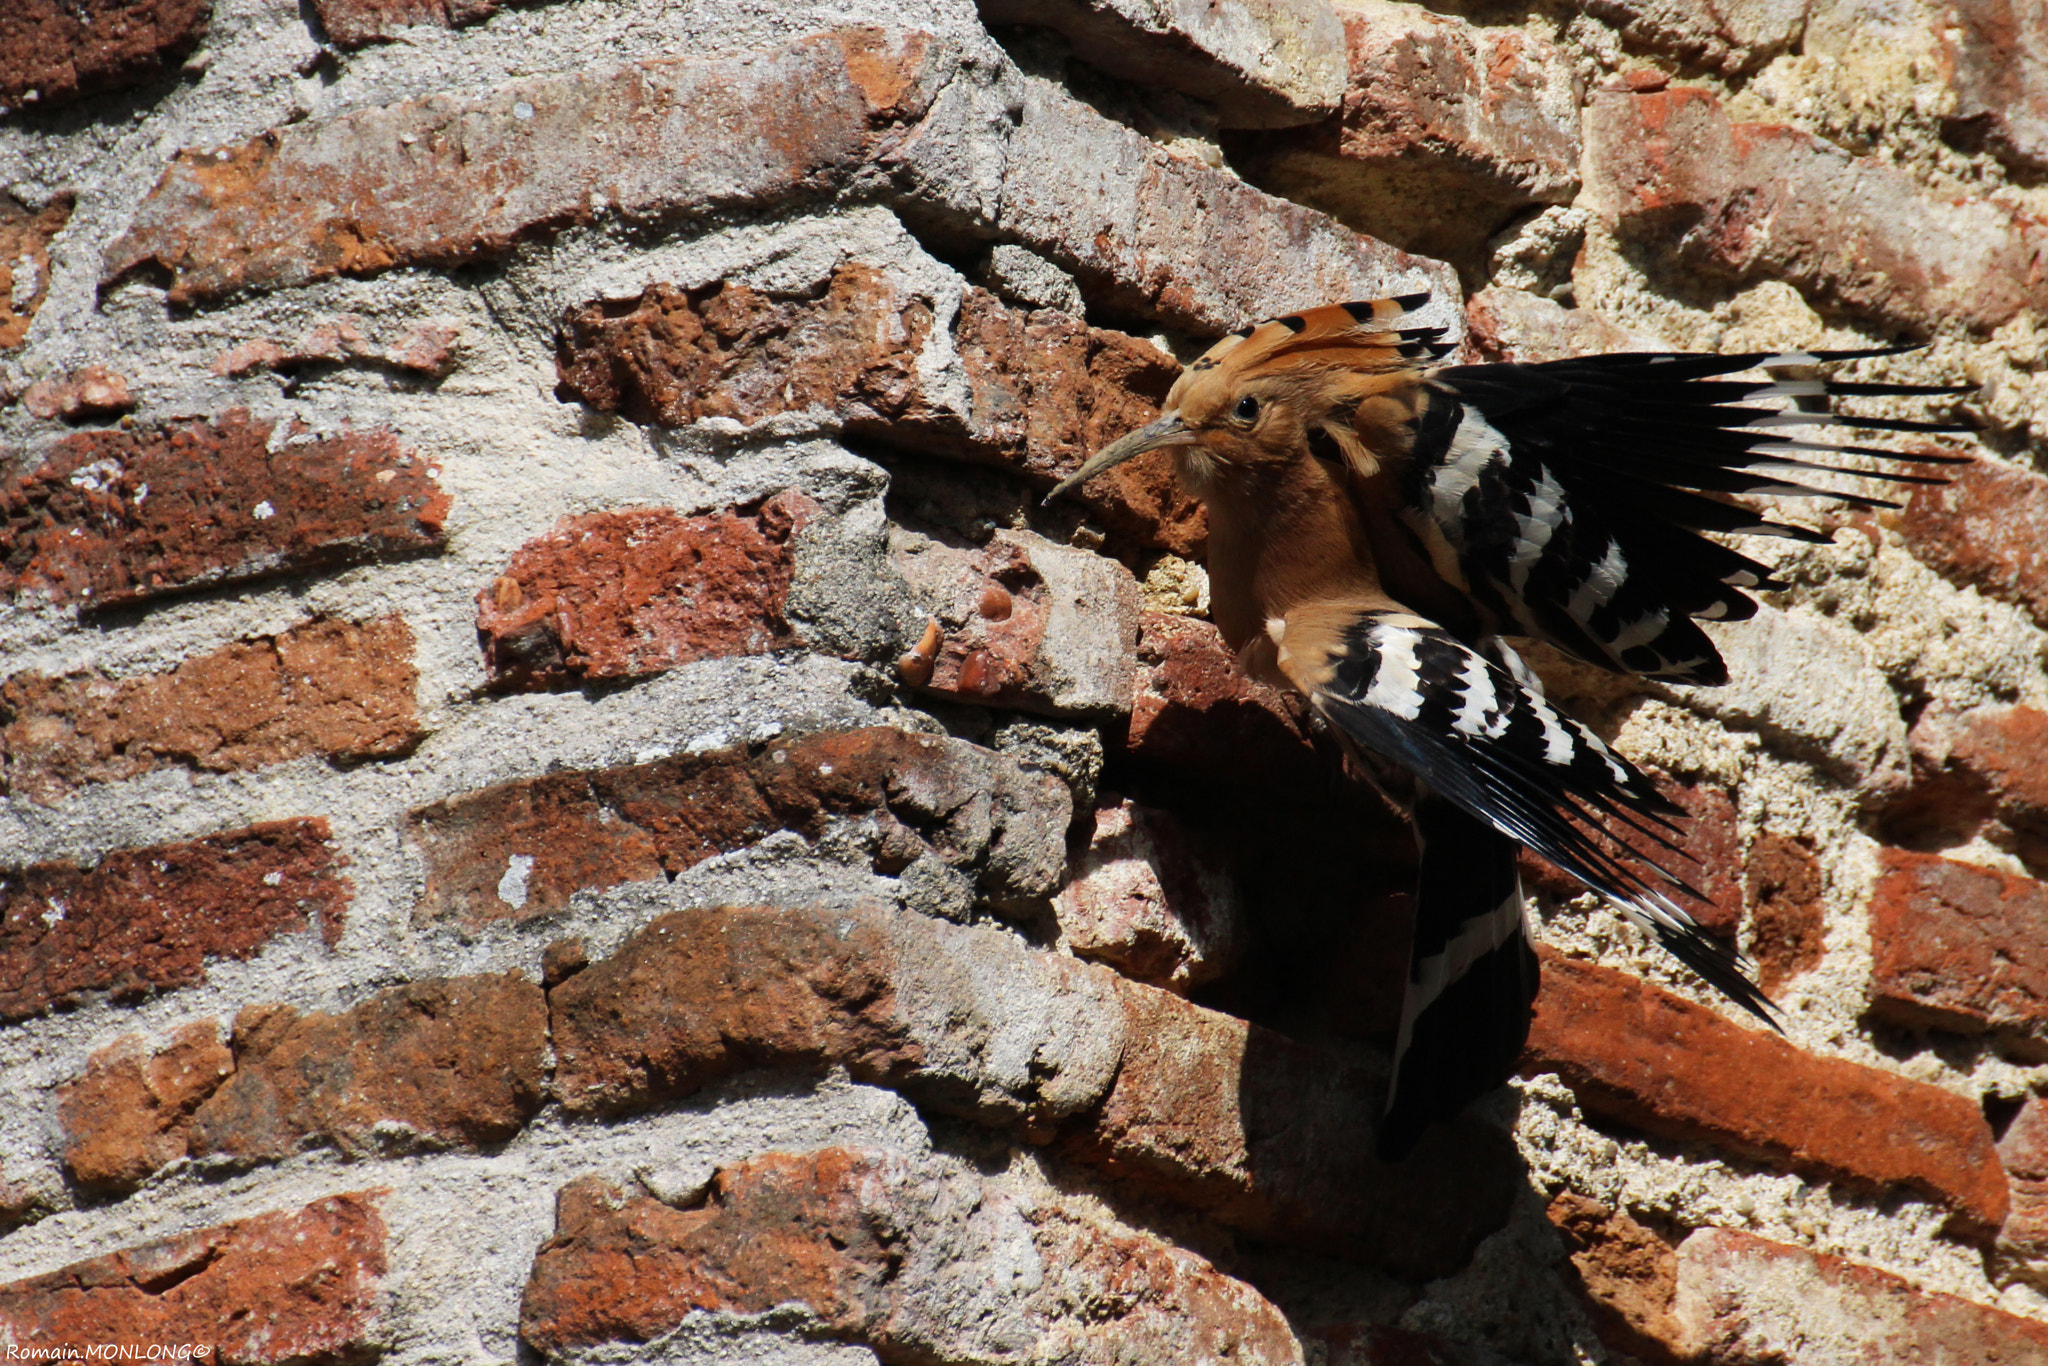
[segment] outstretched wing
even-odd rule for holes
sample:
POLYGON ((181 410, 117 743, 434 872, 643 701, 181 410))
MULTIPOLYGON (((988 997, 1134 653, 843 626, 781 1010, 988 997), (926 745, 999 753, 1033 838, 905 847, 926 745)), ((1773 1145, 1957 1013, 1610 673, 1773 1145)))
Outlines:
POLYGON ((1797 479, 1816 472, 1869 475, 1898 484, 1942 482, 1898 465, 1959 463, 1963 457, 1901 453, 1785 435, 1788 427, 1858 427, 1888 431, 1951 432, 1968 428, 1937 422, 1875 419, 1761 405, 1780 398, 1808 404, 1834 396, 1952 396, 1966 388, 1795 380, 1744 381, 1719 378, 1746 369, 1807 366, 1894 353, 1909 348, 1720 356, 1642 353, 1535 363, 1448 367, 1427 378, 1400 484, 1398 516, 1441 576, 1481 605, 1501 630, 1538 637, 1602 668, 1689 683, 1725 683, 1726 666, 1692 618, 1741 619, 1756 609, 1744 590, 1775 587, 1763 565, 1698 533, 1729 532, 1825 541, 1821 534, 1776 522, 1724 499, 1724 495, 1829 496, 1863 507, 1896 507, 1883 499, 1813 487, 1797 479), (1838 463, 1841 456, 1873 457, 1893 464, 1863 471, 1838 463))

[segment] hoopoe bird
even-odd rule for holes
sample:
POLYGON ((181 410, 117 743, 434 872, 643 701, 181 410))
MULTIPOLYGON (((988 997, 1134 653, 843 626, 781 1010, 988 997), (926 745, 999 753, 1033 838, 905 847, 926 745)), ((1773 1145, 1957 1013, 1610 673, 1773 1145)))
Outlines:
POLYGON ((1539 975, 1516 864, 1523 845, 1600 895, 1731 1000, 1773 1025, 1770 1007, 1733 949, 1705 933, 1670 893, 1698 894, 1667 867, 1683 813, 1631 763, 1555 705, 1505 637, 1536 639, 1603 670, 1683 684, 1724 684, 1727 667, 1697 620, 1740 621, 1757 610, 1748 592, 1782 587, 1762 564, 1700 533, 1766 535, 1826 543, 1826 534, 1770 520, 1725 495, 1830 496, 1867 509, 1897 504, 1793 482, 1809 472, 1860 474, 1899 484, 1943 482, 1935 475, 1830 464, 1841 455, 1940 465, 1967 457, 1893 452, 1781 433, 1785 426, 1952 433, 1967 426, 1768 406, 1776 398, 1813 406, 1831 396, 1952 396, 1966 388, 1727 376, 1886 355, 1911 348, 1745 355, 1613 354, 1535 364, 1444 365, 1443 329, 1400 325, 1428 294, 1316 308, 1231 334, 1186 368, 1157 419, 1106 447, 1054 490, 1048 500, 1145 451, 1171 449, 1182 482, 1207 505, 1212 618, 1248 675, 1301 694, 1339 740, 1349 762, 1410 816, 1420 847, 1413 944, 1378 1152, 1389 1161, 1407 1156, 1430 1123, 1451 1117, 1511 1076, 1527 1036, 1539 975))

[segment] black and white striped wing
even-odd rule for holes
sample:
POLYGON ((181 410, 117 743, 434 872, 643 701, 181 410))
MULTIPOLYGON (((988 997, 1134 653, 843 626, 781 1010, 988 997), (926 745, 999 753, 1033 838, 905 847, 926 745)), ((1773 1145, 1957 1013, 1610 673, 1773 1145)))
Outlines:
MULTIPOLYGON (((1759 1017, 1771 1020, 1767 1003, 1730 949, 1706 934, 1663 888, 1693 891, 1659 861, 1674 853, 1672 818, 1682 814, 1641 773, 1579 722, 1557 710, 1523 677, 1427 621, 1403 612, 1363 612, 1350 626, 1323 683, 1310 691, 1314 705, 1351 743, 1408 771, 1444 800, 1533 851, 1602 896, 1708 982, 1759 1017)), ((1488 646, 1513 661, 1512 652, 1496 640, 1488 646)))
POLYGON ((1452 367, 1435 372, 1401 486, 1402 518, 1442 575, 1488 609, 1499 629, 1544 639, 1588 662, 1617 671, 1690 683, 1725 683, 1725 665, 1693 618, 1738 620, 1754 613, 1755 603, 1743 590, 1775 587, 1763 565, 1698 533, 1765 534, 1819 542, 1828 538, 1723 500, 1726 494, 1833 497, 1864 508, 1897 506, 1882 499, 1810 487, 1785 476, 1821 472, 1863 474, 1902 484, 1942 481, 1891 467, 1857 471, 1829 461, 1847 455, 1910 463, 1956 463, 1960 457, 1920 456, 1786 436, 1788 426, 1837 426, 1920 432, 1967 430, 1954 424, 1857 418, 1756 405, 1778 400, 1813 402, 1832 396, 1954 395, 1967 390, 1946 387, 1715 378, 1746 369, 1809 365, 1893 353, 1887 350, 1763 355, 1622 354, 1543 363, 1452 367))

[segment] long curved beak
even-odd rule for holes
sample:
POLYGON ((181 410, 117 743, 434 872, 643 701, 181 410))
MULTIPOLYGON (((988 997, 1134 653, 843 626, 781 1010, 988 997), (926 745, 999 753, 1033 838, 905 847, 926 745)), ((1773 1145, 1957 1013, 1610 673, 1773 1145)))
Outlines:
POLYGON ((1043 502, 1048 503, 1112 468, 1136 456, 1155 449, 1191 444, 1198 439, 1183 423, 1177 411, 1169 410, 1154 421, 1120 438, 1091 457, 1074 473, 1054 487, 1043 502))

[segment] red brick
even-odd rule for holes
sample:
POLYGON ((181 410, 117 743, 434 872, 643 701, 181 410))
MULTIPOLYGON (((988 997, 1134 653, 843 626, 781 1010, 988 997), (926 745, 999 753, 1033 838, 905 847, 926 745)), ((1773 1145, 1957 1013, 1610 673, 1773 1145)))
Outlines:
POLYGON ((1523 1066, 1524 1075, 1555 1071, 1591 1112, 1664 1137, 1707 1142, 1751 1159, 1862 1188, 1905 1187, 1947 1208, 1958 1233, 1987 1237, 2005 1218, 2008 1192, 1985 1119, 1973 1102, 1952 1092, 1857 1064, 1805 1053, 1775 1034, 1737 1025, 1720 1013, 1628 975, 1544 952, 1543 982, 1523 1066))
POLYGON ((522 1300, 521 1333, 527 1345, 550 1356, 613 1342, 644 1342, 675 1328, 691 1313, 760 1314, 784 1305, 801 1305, 834 1338, 872 1347, 883 1359, 980 1363, 1010 1362, 1028 1341, 1034 1359, 1213 1363, 1298 1361, 1298 1348, 1278 1308, 1193 1254, 1143 1235, 1113 1232, 1090 1219, 1037 1204, 965 1172, 921 1171, 907 1158, 866 1149, 827 1148, 806 1153, 771 1152, 717 1172, 703 1203, 683 1210, 589 1177, 565 1187, 557 1200, 557 1234, 539 1250, 522 1300), (1037 1276, 989 1276, 989 1237, 1029 1238, 1037 1276))
POLYGON ((240 343, 218 356, 211 367, 214 374, 234 378, 265 369, 292 375, 310 366, 363 364, 432 379, 445 378, 457 365, 453 347, 461 332, 457 325, 431 322, 410 325, 396 335, 359 315, 344 314, 305 331, 287 344, 261 337, 240 343), (384 332, 382 340, 370 334, 378 329, 384 332))
POLYGON ((1613 1351, 1656 1364, 1677 1360, 1677 1330, 1671 1311, 1677 1288, 1677 1257, 1671 1244, 1623 1210, 1616 1210, 1568 1189, 1551 1199, 1545 1214, 1562 1236, 1578 1286, 1601 1339, 1613 1351))
POLYGON ((919 857, 934 855, 980 877, 983 888, 997 898, 1042 898, 1054 891, 1061 869, 1067 797, 1059 781, 961 741, 879 727, 780 740, 755 752, 737 748, 612 769, 552 774, 453 797, 408 813, 409 832, 427 864, 424 892, 414 914, 418 923, 449 919, 471 925, 502 919, 529 920, 566 906, 575 891, 664 876, 788 828, 815 838, 835 816, 875 817, 885 830, 876 861, 891 875, 919 857))
POLYGON ((22 1349, 111 1342, 143 1351, 172 1344, 206 1344, 222 1366, 339 1366, 374 1358, 384 1346, 380 1323, 386 1311, 387 1229, 376 1207, 384 1191, 332 1195, 293 1211, 270 1213, 164 1239, 70 1265, 62 1270, 0 1286, 0 1336, 22 1349))
MULTIPOLYGON (((1015 310, 981 289, 966 290, 950 339, 969 388, 965 410, 924 386, 917 360, 929 344, 936 301, 870 265, 848 260, 806 297, 772 297, 732 282, 687 291, 664 283, 625 303, 595 302, 568 311, 556 336, 560 393, 641 421, 680 425, 715 416, 752 424, 782 412, 827 411, 853 431, 944 456, 1017 470, 1047 489, 1118 436, 1153 419, 1180 366, 1150 344, 1050 309, 1015 310)), ((1176 487, 1167 455, 1122 466, 1078 493, 1081 504, 1107 529, 1185 554, 1201 543, 1207 526, 1200 504, 1176 487)))
POLYGON ((1944 576, 1993 599, 2018 605, 2044 626, 2048 626, 2048 477, 1982 460, 1944 472, 1949 483, 1915 489, 1897 523, 1909 552, 1944 576))
POLYGON ((237 408, 213 422, 185 421, 154 428, 79 432, 57 441, 39 464, 0 483, 0 594, 102 606, 153 599, 184 589, 327 569, 357 562, 439 551, 449 502, 420 458, 382 429, 316 438, 297 422, 280 432, 237 408))
POLYGON ((1228 128, 1284 127, 1312 122, 1334 111, 1343 89, 1343 68, 1336 54, 1344 37, 1330 6, 1317 0, 1242 0, 1227 7, 1202 4, 1159 4, 1135 0, 979 0, 979 11, 985 23, 1023 24, 1055 29, 1069 40, 1077 58, 1135 85, 1179 91, 1215 107, 1221 125, 1228 128))
POLYGON ((36 417, 46 420, 61 419, 73 423, 118 416, 136 406, 124 376, 96 364, 76 372, 31 385, 22 396, 23 405, 36 417))
POLYGON ((785 492, 755 506, 688 518, 664 507, 598 512, 566 517, 547 533, 524 543, 498 578, 477 595, 478 625, 492 687, 509 690, 536 690, 648 675, 709 657, 766 653, 801 643, 784 615, 792 574, 791 540, 821 508, 802 494, 785 492))
POLYGON ((1389 1167, 1372 1157, 1374 1131, 1384 1102, 1385 1076, 1346 1054, 1310 1046, 1140 984, 1119 983, 1127 1015, 1125 1053, 1112 1090, 1087 1127, 1070 1131, 1060 1149, 1068 1156, 1257 1237, 1336 1252, 1421 1280, 1464 1267, 1478 1241, 1503 1223, 1523 1179, 1508 1135, 1470 1118, 1438 1128, 1410 1161, 1389 1167))
POLYGON ((1948 82, 1955 95, 1955 107, 1944 116, 1944 138, 1965 147, 1986 147, 2011 170, 2037 175, 2048 170, 2048 11, 2022 0, 1952 0, 1946 7, 1951 22, 1936 30, 1953 68, 1948 82))
POLYGON ((39 209, 26 206, 10 193, 0 193, 0 351, 21 346, 35 315, 48 293, 51 275, 50 241, 67 223, 75 202, 74 194, 67 192, 57 195, 39 209))
POLYGON ((212 0, 13 0, 0 15, 0 106, 50 108, 94 91, 131 86, 156 76, 196 46, 207 30, 212 0))
POLYGON ((511 1138, 541 1106, 547 1077, 546 1003, 541 989, 513 971, 497 976, 431 979, 381 991, 343 1013, 299 1012, 282 1005, 245 1007, 233 1025, 234 1072, 193 1112, 188 1149, 196 1158, 218 1158, 240 1165, 281 1159, 312 1146, 333 1146, 350 1156, 486 1146, 511 1138))
POLYGON ((1532 206, 1570 203, 1580 187, 1579 81, 1556 44, 1517 28, 1487 28, 1399 4, 1348 4, 1342 12, 1349 74, 1339 115, 1312 128, 1242 139, 1231 148, 1256 182, 1324 210, 1363 232, 1404 248, 1478 267, 1488 239, 1532 206))
POLYGON ((1330 769, 1308 737, 1307 725, 1292 698, 1243 674, 1213 624, 1192 618, 1147 611, 1143 616, 1138 644, 1139 680, 1124 746, 1125 755, 1145 766, 1194 783, 1298 792, 1326 785, 1330 769))
POLYGON ((132 1189, 154 1172, 185 1154, 193 1114, 233 1072, 235 1063, 214 1020, 200 1020, 181 1027, 164 1048, 151 1055, 141 1035, 127 1035, 92 1055, 83 1075, 59 1089, 59 1116, 66 1135, 65 1162, 75 1180, 86 1186, 121 1191, 132 1189))
POLYGON ((1087 849, 1076 857, 1071 877, 1053 900, 1062 946, 1081 958, 1110 964, 1126 976, 1183 994, 1226 973, 1243 949, 1238 900, 1227 869, 1219 865, 1198 834, 1165 811, 1117 799, 1097 808, 1087 849))
POLYGON ((1774 995, 1782 985, 1818 965, 1825 953, 1825 876, 1810 842, 1765 831, 1756 836, 1744 866, 1744 887, 1752 916, 1752 952, 1759 969, 1759 983, 1767 995, 1774 995))
POLYGON ((496 0, 313 0, 313 8, 328 39, 341 47, 356 47, 372 42, 399 38, 403 29, 412 26, 452 28, 480 22, 498 11, 496 0))
MULTIPOLYGON (((1708 69, 1731 76, 1752 71, 1799 44, 1812 4, 1811 0, 1588 0, 1585 11, 1619 30, 1631 50, 1657 53, 1687 67, 1708 69)), ((1660 72, 1639 71, 1628 73, 1637 88, 1664 75, 1660 72)))
POLYGON ((1998 1144, 1998 1151, 2011 1185, 2011 1210, 1998 1236, 1999 1251, 2019 1264, 2020 1274, 2038 1284, 2048 1276, 2048 1098, 2028 1095, 1998 1144))
POLYGON ((312 754, 342 764, 408 753, 425 735, 416 712, 412 632, 401 617, 389 617, 362 625, 332 620, 310 622, 273 637, 241 641, 183 663, 170 672, 116 680, 94 671, 53 678, 26 672, 0 682, 0 791, 54 803, 83 784, 124 779, 167 766, 207 772, 245 771, 312 754))
POLYGON ((1887 848, 1881 852, 1880 876, 1872 894, 1870 917, 1873 954, 1872 1006, 1879 1014, 1900 1022, 1975 1033, 1993 1029, 2013 1030, 2039 1047, 2048 1026, 2048 885, 1991 869, 1912 851, 1887 848))
POLYGON ((447 265, 502 253, 524 237, 596 220, 596 199, 634 222, 735 211, 825 196, 846 182, 884 140, 921 115, 944 68, 930 37, 847 28, 750 55, 639 62, 600 71, 526 79, 472 96, 444 93, 273 130, 236 147, 181 151, 103 260, 108 283, 150 262, 173 276, 170 300, 180 305, 409 265, 447 265))
MULTIPOLYGON (((1699 897, 1675 891, 1673 897, 1710 933, 1731 941, 1738 936, 1745 899, 1745 888, 1738 875, 1744 865, 1736 808, 1724 788, 1705 782, 1688 782, 1652 768, 1647 770, 1660 791, 1684 811, 1680 833, 1674 840, 1682 853, 1675 857, 1666 850, 1658 862, 1702 893, 1699 897)), ((1523 849, 1519 858, 1525 889, 1565 900, 1584 893, 1584 885, 1523 849)), ((1617 848, 1611 841, 1595 831, 1595 842, 1606 848, 1617 848)))
POLYGON ((1988 332, 2034 304, 2048 278, 2048 223, 1989 199, 1951 200, 1925 195, 1909 172, 1875 159, 1854 157, 1814 135, 1784 126, 1734 123, 1713 93, 1701 88, 1674 88, 1645 94, 1609 89, 1593 96, 1586 117, 1587 200, 1626 240, 1653 240, 1674 266, 1740 284, 1761 279, 1784 280, 1811 298, 1923 333, 1952 318, 1988 332))
POLYGON ((0 1020, 17 1020, 72 1006, 87 992, 106 991, 120 1002, 203 981, 208 955, 247 959, 280 934, 316 930, 330 947, 338 941, 352 888, 339 871, 324 819, 304 818, 258 825, 193 841, 114 851, 90 869, 62 861, 0 871, 0 1020))
POLYGON ((1974 1366, 2019 1366, 2048 1358, 2048 1325, 1946 1295, 1921 1291, 1899 1276, 1844 1259, 1769 1241, 1740 1231, 1712 1228, 1695 1232, 1679 1246, 1679 1288, 1674 1313, 1692 1357, 1725 1366, 1775 1366, 1788 1360, 1787 1344, 1796 1343, 1797 1361, 1970 1363, 1974 1366))
POLYGON ((1994 820, 2005 827, 2006 837, 1999 838, 2032 864, 2048 862, 2048 752, 2048 712, 2025 705, 1981 705, 1957 713, 1930 706, 1915 723, 1910 736, 1915 760, 1914 785, 1887 814, 1887 830, 1895 835, 1939 833, 1943 844, 1963 843, 1983 831, 1985 823, 1994 820))

